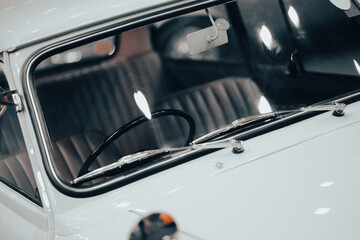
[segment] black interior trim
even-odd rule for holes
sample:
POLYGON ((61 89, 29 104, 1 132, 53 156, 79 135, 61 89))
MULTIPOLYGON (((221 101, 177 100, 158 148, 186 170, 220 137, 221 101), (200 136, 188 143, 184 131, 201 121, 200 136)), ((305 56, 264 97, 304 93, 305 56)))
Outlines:
POLYGON ((38 192, 37 187, 36 188, 36 196, 34 197, 25 192, 21 189, 0 176, 0 182, 4 183, 6 185, 11 189, 18 193, 29 200, 41 207, 43 207, 40 196, 38 192))

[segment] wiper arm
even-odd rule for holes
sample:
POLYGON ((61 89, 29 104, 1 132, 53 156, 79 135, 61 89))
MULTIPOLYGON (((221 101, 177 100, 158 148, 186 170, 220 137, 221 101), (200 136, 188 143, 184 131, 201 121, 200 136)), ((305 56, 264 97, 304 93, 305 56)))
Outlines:
POLYGON ((244 150, 242 141, 231 138, 228 139, 199 144, 192 144, 189 146, 179 147, 167 148, 152 150, 148 150, 128 155, 122 157, 116 162, 100 168, 94 170, 88 173, 76 178, 70 182, 73 184, 77 184, 100 176, 106 173, 114 170, 128 164, 138 161, 142 161, 160 154, 175 152, 186 150, 205 149, 212 149, 221 148, 232 147, 234 153, 239 153, 244 150))
POLYGON ((239 153, 244 150, 242 141, 232 138, 223 140, 206 142, 208 140, 229 132, 237 128, 250 125, 256 123, 274 119, 284 114, 302 112, 326 111, 333 110, 333 115, 338 116, 344 115, 345 104, 341 103, 332 102, 326 104, 314 105, 293 110, 286 110, 252 116, 250 116, 236 120, 227 126, 209 133, 191 142, 189 146, 168 148, 144 151, 132 154, 122 157, 116 162, 94 170, 71 181, 72 184, 77 184, 85 181, 90 180, 105 174, 123 166, 138 161, 142 161, 157 155, 185 150, 206 149, 214 149, 219 148, 232 147, 234 153, 239 153))
POLYGON ((274 119, 282 115, 292 113, 303 112, 307 112, 324 111, 333 110, 333 116, 343 116, 346 105, 343 103, 332 102, 324 104, 314 105, 298 108, 300 109, 286 110, 278 111, 269 113, 252 116, 250 116, 236 120, 231 123, 223 128, 213 131, 198 138, 194 140, 191 144, 198 144, 209 140, 221 135, 228 133, 233 130, 238 128, 248 126, 259 122, 263 122, 274 119))

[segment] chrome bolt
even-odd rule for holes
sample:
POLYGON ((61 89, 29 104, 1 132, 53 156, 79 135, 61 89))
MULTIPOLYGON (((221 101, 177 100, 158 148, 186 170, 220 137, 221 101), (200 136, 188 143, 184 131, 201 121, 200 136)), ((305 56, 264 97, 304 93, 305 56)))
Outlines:
POLYGON ((235 140, 234 138, 233 142, 232 146, 233 144, 233 147, 232 152, 236 154, 241 153, 244 151, 243 141, 239 140, 235 140))

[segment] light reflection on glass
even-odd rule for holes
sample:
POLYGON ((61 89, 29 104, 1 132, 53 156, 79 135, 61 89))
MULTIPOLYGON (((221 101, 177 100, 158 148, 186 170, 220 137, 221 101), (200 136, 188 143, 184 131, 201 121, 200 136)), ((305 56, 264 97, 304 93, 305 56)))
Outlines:
POLYGON ((290 6, 288 11, 288 15, 293 24, 298 28, 300 25, 299 17, 296 11, 293 7, 294 6, 290 6))
POLYGON ((149 120, 152 118, 152 117, 148 102, 145 97, 143 93, 140 91, 138 91, 134 93, 134 98, 136 103, 139 108, 149 120))
POLYGON ((272 109, 267 99, 263 96, 261 96, 259 102, 258 107, 259 111, 261 114, 265 113, 272 112, 272 109))
POLYGON ((329 208, 321 208, 317 209, 314 213, 316 215, 324 215, 328 213, 328 211, 329 213, 331 209, 329 208))
POLYGON ((64 61, 67 63, 71 63, 78 62, 81 60, 82 56, 81 52, 79 51, 72 51, 67 53, 66 53, 64 57, 64 61))
POLYGON ((354 64, 356 69, 360 76, 360 67, 358 62, 354 59, 353 60, 354 64))
POLYGON ((351 5, 350 0, 329 0, 333 5, 342 10, 346 10, 345 11, 350 9, 351 7, 351 5))
POLYGON ((273 38, 271 33, 267 26, 263 25, 262 26, 260 30, 260 37, 265 46, 270 50, 273 48, 273 38))
POLYGON ((189 49, 186 41, 181 41, 183 42, 180 42, 177 48, 178 52, 181 54, 185 54, 189 53, 189 49))
POLYGON ((54 64, 59 64, 60 62, 60 55, 58 54, 55 55, 51 57, 51 62, 54 64))
POLYGON ((328 187, 332 186, 335 182, 322 182, 324 183, 320 184, 320 187, 328 187))

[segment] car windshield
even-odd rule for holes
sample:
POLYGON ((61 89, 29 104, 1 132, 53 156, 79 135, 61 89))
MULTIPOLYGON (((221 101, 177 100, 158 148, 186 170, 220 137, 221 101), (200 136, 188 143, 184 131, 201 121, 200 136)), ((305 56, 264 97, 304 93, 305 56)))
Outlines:
MULTIPOLYGON (((298 108, 335 99, 360 87, 360 30, 360 9, 357 2, 320 0, 299 1, 291 0, 244 1, 240 0, 191 12, 118 33, 110 37, 53 55, 39 64, 36 70, 34 83, 50 140, 55 163, 60 179, 70 184, 73 180, 89 171, 112 164, 128 155, 150 150, 188 146, 194 139, 226 127, 235 120, 272 112, 298 108), (100 147, 101 154, 91 154, 100 147), (91 164, 84 164, 91 155, 91 164)), ((145 162, 135 162, 109 175, 81 183, 82 187, 129 174, 159 162, 161 158, 146 158, 145 162)))

